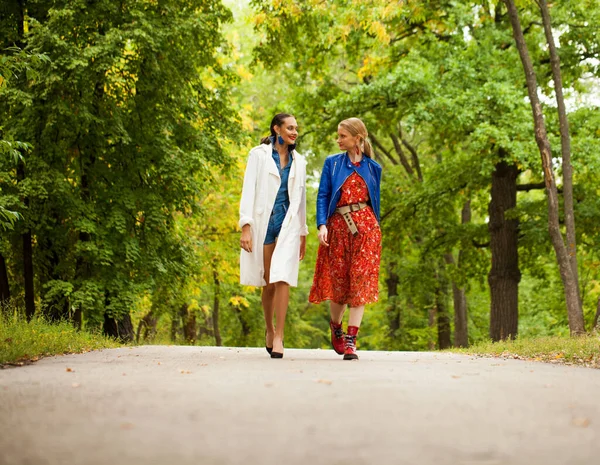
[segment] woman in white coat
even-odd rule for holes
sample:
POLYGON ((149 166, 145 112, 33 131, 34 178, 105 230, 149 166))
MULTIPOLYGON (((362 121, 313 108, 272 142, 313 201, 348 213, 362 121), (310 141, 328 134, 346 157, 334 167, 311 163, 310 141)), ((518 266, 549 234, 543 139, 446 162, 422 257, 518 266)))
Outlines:
POLYGON ((241 285, 262 286, 262 304, 266 326, 265 345, 272 358, 282 358, 285 320, 289 299, 289 287, 297 285, 299 262, 304 258, 306 237, 308 230, 306 223, 306 197, 305 193, 306 161, 294 148, 299 131, 296 120, 292 115, 281 113, 274 117, 270 126, 270 136, 263 138, 261 144, 250 151, 245 173, 241 198, 239 226, 242 230, 241 238, 240 277, 241 285), (277 322, 274 326, 273 316, 277 322))

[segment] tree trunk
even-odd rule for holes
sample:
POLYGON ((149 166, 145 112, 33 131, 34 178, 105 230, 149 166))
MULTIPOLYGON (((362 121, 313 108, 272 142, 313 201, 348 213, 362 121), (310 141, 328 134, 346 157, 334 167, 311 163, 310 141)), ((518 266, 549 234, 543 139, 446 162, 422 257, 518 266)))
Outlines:
MULTIPOLYGON (((468 347, 468 310, 465 290, 461 288, 453 280, 452 284, 454 315, 454 347, 468 347)), ((471 222, 471 201, 467 200, 463 206, 461 213, 461 224, 466 224, 471 222)), ((455 263, 456 267, 460 268, 463 256, 463 251, 459 249, 458 260, 455 262, 453 254, 449 253, 445 255, 445 262, 450 265, 455 263)))
MULTIPOLYGON (((431 334, 433 334, 433 328, 435 328, 436 324, 436 309, 435 305, 431 305, 428 310, 428 325, 432 332, 431 334)), ((434 337, 430 337, 428 344, 428 349, 431 350, 435 350, 436 346, 435 340, 434 337)))
MULTIPOLYGON (((465 290, 460 288, 457 296, 458 300, 455 312, 455 347, 468 347, 468 307, 465 290)), ((471 200, 469 199, 464 203, 461 213, 461 224, 463 225, 471 222, 471 200)), ((460 267, 462 266, 464 251, 460 250, 459 252, 457 265, 460 267)))
MULTIPOLYGON (((95 163, 95 156, 92 150, 86 151, 77 146, 73 150, 78 154, 80 169, 80 195, 81 199, 85 205, 91 204, 90 182, 89 173, 91 168, 95 163)), ((78 235, 78 239, 80 243, 84 244, 76 258, 75 269, 76 276, 80 286, 84 285, 86 280, 90 279, 92 275, 92 270, 90 261, 86 251, 88 247, 86 244, 92 240, 91 235, 85 231, 79 231, 78 235)), ((73 324, 80 327, 82 316, 86 311, 82 302, 76 310, 75 314, 77 318, 74 318, 73 324)), ((96 90, 95 94, 99 99, 98 91, 96 90)), ((95 105, 96 111, 98 113, 97 105, 95 105)))
MULTIPOLYGON (((459 288, 453 280, 452 285, 454 316, 454 347, 468 347, 467 308, 467 304, 466 295, 464 289, 459 288)), ((450 253, 444 255, 446 263, 450 265, 455 264, 454 256, 450 253)), ((459 259, 456 264, 457 268, 460 264, 460 259, 462 252, 459 252, 459 259)))
POLYGON ((212 317, 211 313, 205 313, 204 316, 204 320, 203 324, 199 326, 197 339, 199 340, 205 336, 210 337, 214 337, 214 326, 212 322, 212 317))
MULTIPOLYGON (((28 225, 26 225, 26 230, 21 234, 23 255, 23 270, 25 297, 25 312, 27 320, 31 320, 35 312, 34 280, 33 263, 32 235, 28 225)), ((19 162, 17 166, 17 178, 18 182, 22 182, 25 178, 25 171, 23 162, 19 162)), ((29 198, 23 198, 23 203, 27 209, 29 206, 29 198)))
POLYGON ((213 269, 213 276, 215 288, 214 297, 213 310, 212 314, 213 324, 213 329, 215 338, 216 346, 222 346, 222 341, 219 326, 219 310, 220 288, 220 282, 218 272, 215 267, 213 269))
POLYGON ((154 315, 153 310, 151 310, 139 321, 138 328, 136 334, 136 344, 140 344, 140 339, 144 341, 148 340, 149 336, 152 339, 156 333, 157 318, 154 315))
POLYGON ((33 317, 35 313, 34 279, 33 262, 32 237, 30 229, 22 235, 23 249, 24 271, 25 299, 25 311, 27 320, 30 321, 33 317))
POLYGON ((546 38, 549 48, 550 57, 559 118, 559 123, 561 138, 561 145, 563 180, 564 218, 565 223, 567 244, 566 245, 570 260, 574 280, 576 284, 579 300, 581 306, 581 295, 579 291, 579 283, 576 244, 576 235, 574 213, 573 188, 573 170, 571 162, 571 147, 568 121, 564 99, 562 77, 560 67, 560 59, 557 52, 551 28, 551 18, 546 0, 538 0, 538 4, 541 12, 546 38))
POLYGON ((451 337, 451 328, 450 319, 448 311, 447 298, 449 284, 442 262, 436 274, 436 292, 435 297, 437 318, 438 340, 438 348, 441 350, 449 348, 452 346, 451 337))
POLYGON ((232 305, 232 309, 236 315, 241 326, 241 345, 248 345, 248 339, 251 332, 251 329, 246 317, 245 312, 241 310, 240 306, 236 305, 232 305))
POLYGON ((4 256, 0 253, 0 306, 3 310, 9 303, 10 301, 10 289, 6 264, 4 256))
POLYGON ((518 287, 521 276, 518 261, 518 220, 505 218, 505 212, 516 206, 516 182, 518 174, 518 168, 514 165, 501 161, 496 166, 492 176, 491 199, 489 206, 489 222, 488 227, 490 235, 491 267, 488 277, 491 297, 490 324, 490 336, 493 341, 516 338, 518 328, 518 287))
POLYGON ((438 280, 438 287, 435 300, 436 311, 437 315, 438 337, 438 348, 441 350, 451 348, 452 344, 450 324, 450 315, 448 315, 448 306, 446 301, 447 295, 447 280, 439 275, 438 280))
POLYGON ((183 323, 183 333, 185 341, 190 344, 195 344, 196 336, 196 320, 195 315, 189 313, 188 307, 189 308, 188 304, 183 304, 181 310, 182 319, 183 323))
POLYGON ((73 326, 78 330, 81 330, 83 321, 83 317, 81 307, 77 308, 76 308, 72 318, 72 322, 73 326))
POLYGON ((104 320, 103 331, 105 335, 115 338, 121 342, 126 343, 133 341, 133 337, 134 333, 133 326, 129 313, 125 314, 118 320, 113 317, 110 317, 105 311, 104 316, 104 320))
POLYGON ((440 350, 447 349, 452 347, 451 334, 451 328, 450 319, 445 302, 441 300, 437 304, 438 318, 437 322, 438 326, 438 346, 440 350))
POLYGON ((577 283, 573 274, 570 258, 560 230, 558 194, 552 169, 552 157, 550 144, 548 140, 542 109, 537 94, 537 80, 524 39, 516 7, 513 0, 504 0, 507 7, 513 30, 513 34, 523 66, 527 83, 528 93, 533 115, 535 130, 535 136, 541 157, 548 202, 548 224, 550 236, 555 251, 565 294, 571 336, 584 335, 585 331, 582 307, 581 307, 577 283))
POLYGON ((467 320, 468 308, 465 290, 460 288, 454 283, 452 283, 453 292, 454 316, 455 329, 454 334, 454 347, 468 347, 468 325, 467 320))

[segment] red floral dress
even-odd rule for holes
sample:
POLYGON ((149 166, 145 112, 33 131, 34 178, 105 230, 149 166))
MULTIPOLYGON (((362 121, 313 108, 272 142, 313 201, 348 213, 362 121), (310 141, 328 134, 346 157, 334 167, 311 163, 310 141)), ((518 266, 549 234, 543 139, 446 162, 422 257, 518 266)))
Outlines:
MULTIPOLYGON (((312 304, 328 300, 341 304, 348 304, 351 308, 378 301, 378 281, 381 250, 381 231, 373 210, 369 206, 351 214, 359 233, 353 236, 341 214, 335 213, 327 221, 329 247, 319 245, 315 273, 309 299, 312 304)), ((342 193, 337 207, 369 201, 369 195, 366 183, 358 173, 354 172, 347 178, 342 187, 342 193)))

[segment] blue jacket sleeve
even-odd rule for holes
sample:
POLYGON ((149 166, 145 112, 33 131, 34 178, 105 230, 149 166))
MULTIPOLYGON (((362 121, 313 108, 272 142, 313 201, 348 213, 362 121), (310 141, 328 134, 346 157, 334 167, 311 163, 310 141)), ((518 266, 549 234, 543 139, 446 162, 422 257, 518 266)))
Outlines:
POLYGON ((327 217, 328 209, 331 197, 331 173, 330 160, 328 157, 325 161, 321 175, 317 199, 317 230, 322 225, 327 223, 327 217))
POLYGON ((380 214, 380 208, 381 200, 380 196, 381 180, 382 170, 381 166, 377 163, 375 171, 376 175, 376 182, 377 202, 375 214, 379 222, 381 217, 380 214))

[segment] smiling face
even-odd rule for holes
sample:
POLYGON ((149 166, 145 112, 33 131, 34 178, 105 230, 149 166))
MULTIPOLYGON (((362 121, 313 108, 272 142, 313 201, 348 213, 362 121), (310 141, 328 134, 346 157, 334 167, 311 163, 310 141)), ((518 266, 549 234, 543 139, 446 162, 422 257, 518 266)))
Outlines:
POLYGON ((276 133, 282 137, 286 145, 291 145, 295 144, 298 136, 298 126, 295 118, 290 116, 290 117, 285 118, 280 126, 275 125, 274 128, 276 133))
POLYGON ((337 142, 340 149, 344 151, 352 152, 360 143, 360 136, 354 136, 346 129, 338 125, 338 132, 337 130, 338 135, 337 142))

